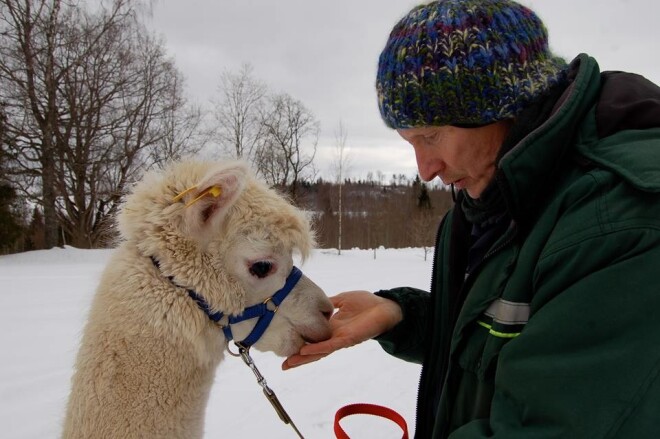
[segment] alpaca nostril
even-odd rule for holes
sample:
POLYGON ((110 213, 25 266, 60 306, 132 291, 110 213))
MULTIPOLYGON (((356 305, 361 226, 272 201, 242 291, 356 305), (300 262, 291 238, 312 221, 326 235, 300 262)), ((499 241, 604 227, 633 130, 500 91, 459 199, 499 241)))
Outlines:
POLYGON ((333 314, 333 311, 321 311, 321 312, 325 319, 329 321, 333 314))

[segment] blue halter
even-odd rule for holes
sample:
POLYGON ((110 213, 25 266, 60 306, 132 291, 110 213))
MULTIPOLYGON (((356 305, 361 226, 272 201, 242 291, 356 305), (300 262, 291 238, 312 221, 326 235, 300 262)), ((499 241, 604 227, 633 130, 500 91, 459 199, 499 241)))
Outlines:
MULTIPOLYGON (((262 337, 269 325, 283 300, 287 297, 301 278, 302 274, 301 270, 294 266, 291 271, 286 280, 285 285, 262 303, 250 306, 246 308, 238 315, 226 315, 222 312, 212 312, 206 300, 192 289, 186 289, 188 294, 198 305, 201 310, 214 322, 219 324, 223 332, 227 342, 233 340, 233 334, 230 325, 252 319, 259 318, 251 332, 244 340, 235 343, 241 347, 248 349, 253 345, 262 337), (226 317, 226 323, 220 321, 226 317)), ((157 260, 153 257, 150 258, 157 268, 160 268, 157 260)), ((184 288, 175 283, 172 276, 168 276, 168 279, 176 286, 184 288)))
POLYGON ((233 335, 231 329, 231 325, 247 320, 257 318, 259 319, 249 335, 244 340, 235 343, 242 347, 248 348, 255 344, 263 335, 269 325, 282 302, 293 289, 302 276, 301 270, 294 266, 287 278, 284 286, 270 297, 260 304, 253 305, 246 308, 237 316, 231 315, 227 316, 227 323, 223 325, 220 321, 225 315, 221 312, 212 313, 205 299, 197 294, 193 290, 188 290, 189 296, 195 300, 200 308, 205 312, 210 319, 220 325, 226 338, 227 342, 233 340, 233 335), (270 304, 275 307, 271 310, 270 304))

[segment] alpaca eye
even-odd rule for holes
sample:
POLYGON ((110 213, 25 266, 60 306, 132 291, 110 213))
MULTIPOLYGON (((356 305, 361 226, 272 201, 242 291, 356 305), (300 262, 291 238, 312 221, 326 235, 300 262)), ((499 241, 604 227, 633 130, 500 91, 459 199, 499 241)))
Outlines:
POLYGON ((263 278, 270 274, 273 268, 273 263, 268 261, 259 261, 253 263, 249 268, 250 273, 255 276, 259 278, 263 278))

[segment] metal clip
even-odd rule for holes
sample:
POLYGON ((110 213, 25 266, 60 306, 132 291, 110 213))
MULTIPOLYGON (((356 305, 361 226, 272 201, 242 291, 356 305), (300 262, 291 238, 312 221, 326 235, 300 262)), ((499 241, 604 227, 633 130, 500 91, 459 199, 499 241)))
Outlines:
POLYGON ((236 357, 240 357, 242 356, 239 350, 239 353, 234 353, 231 349, 229 345, 229 342, 226 338, 225 341, 225 346, 226 350, 231 356, 236 357))

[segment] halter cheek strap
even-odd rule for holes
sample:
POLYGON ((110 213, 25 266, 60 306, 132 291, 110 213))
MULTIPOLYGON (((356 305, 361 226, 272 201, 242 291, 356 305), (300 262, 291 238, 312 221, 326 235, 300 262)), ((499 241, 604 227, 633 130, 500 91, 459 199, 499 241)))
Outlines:
MULTIPOLYGON (((294 266, 286 279, 285 285, 262 303, 250 306, 246 308, 238 315, 226 315, 221 312, 212 312, 208 303, 201 295, 191 289, 186 289, 189 296, 197 303, 199 307, 213 322, 218 323, 223 331, 227 343, 233 339, 233 334, 230 325, 252 319, 259 318, 251 332, 243 341, 235 342, 238 345, 247 349, 256 343, 264 334, 272 320, 280 305, 292 290, 301 278, 302 274, 301 270, 294 266)), ((156 268, 160 269, 160 263, 153 257, 151 257, 152 262, 156 268)), ((168 276, 168 278, 176 287, 185 288, 175 282, 173 276, 168 276)))
POLYGON ((255 344, 264 334, 272 320, 280 305, 292 290, 301 278, 302 274, 301 270, 294 266, 287 278, 284 286, 270 297, 260 304, 253 305, 244 309, 241 314, 225 316, 223 312, 212 313, 205 299, 192 290, 187 290, 189 295, 207 315, 213 321, 217 323, 221 326, 227 342, 233 340, 233 334, 231 329, 231 325, 255 318, 259 319, 250 333, 244 340, 235 343, 245 348, 248 348, 255 344), (224 323, 221 321, 226 317, 224 323))

